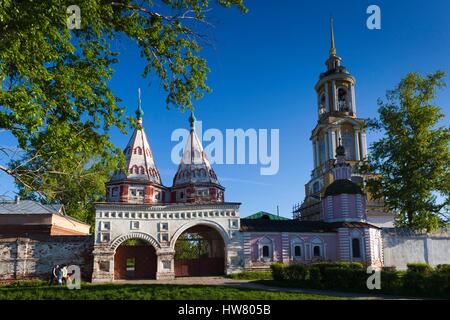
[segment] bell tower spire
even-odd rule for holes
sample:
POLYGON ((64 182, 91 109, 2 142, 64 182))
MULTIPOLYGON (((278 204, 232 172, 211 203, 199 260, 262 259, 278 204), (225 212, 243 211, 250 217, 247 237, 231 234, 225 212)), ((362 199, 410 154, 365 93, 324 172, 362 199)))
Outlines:
POLYGON ((334 17, 330 16, 330 44, 329 57, 326 62, 327 68, 328 66, 328 71, 334 71, 338 70, 341 66, 341 61, 342 61, 341 57, 338 56, 337 53, 335 45, 335 40, 333 22, 333 18, 334 17))
POLYGON ((336 56, 335 40, 334 37, 333 22, 333 18, 334 17, 330 16, 330 56, 336 56))

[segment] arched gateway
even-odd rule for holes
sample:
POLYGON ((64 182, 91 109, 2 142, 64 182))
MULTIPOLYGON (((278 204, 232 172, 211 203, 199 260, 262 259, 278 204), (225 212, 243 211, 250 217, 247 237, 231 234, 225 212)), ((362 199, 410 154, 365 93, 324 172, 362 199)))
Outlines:
POLYGON ((195 118, 191 114, 190 121, 190 131, 172 187, 163 187, 142 122, 143 111, 139 105, 136 113, 138 125, 124 151, 126 162, 126 170, 117 172, 107 184, 106 202, 96 204, 96 235, 95 239, 93 281, 110 281, 120 279, 171 279, 177 276, 200 276, 226 274, 243 268, 242 248, 240 236, 239 203, 224 203, 224 190, 207 158, 194 128, 195 118))

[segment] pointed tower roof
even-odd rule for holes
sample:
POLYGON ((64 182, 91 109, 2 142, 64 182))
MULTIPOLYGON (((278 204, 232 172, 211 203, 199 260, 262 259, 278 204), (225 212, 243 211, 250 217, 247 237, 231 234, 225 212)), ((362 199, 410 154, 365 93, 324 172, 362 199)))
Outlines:
POLYGON ((340 69, 342 59, 337 54, 336 48, 335 45, 335 40, 333 24, 333 18, 331 15, 330 20, 330 44, 329 57, 326 62, 326 64, 328 68, 328 72, 332 71, 333 72, 339 69, 340 69))
POLYGON ((145 183, 153 183, 161 185, 161 180, 159 172, 156 167, 150 145, 142 124, 142 118, 144 113, 141 107, 140 88, 138 91, 138 108, 136 112, 136 118, 138 121, 138 126, 134 131, 132 136, 124 150, 124 152, 126 163, 126 172, 118 172, 113 176, 111 181, 126 180, 134 180, 145 183))
POLYGON ((220 184, 214 171, 203 149, 201 142, 198 137, 195 130, 195 117, 192 112, 189 118, 190 126, 190 133, 188 137, 187 142, 183 150, 183 154, 176 174, 174 178, 173 185, 174 187, 188 184, 214 184, 220 186, 220 184))
POLYGON ((333 22, 333 18, 334 17, 330 16, 330 38, 331 36, 330 43, 331 41, 330 48, 330 56, 335 56, 336 54, 335 42, 334 35, 333 22))

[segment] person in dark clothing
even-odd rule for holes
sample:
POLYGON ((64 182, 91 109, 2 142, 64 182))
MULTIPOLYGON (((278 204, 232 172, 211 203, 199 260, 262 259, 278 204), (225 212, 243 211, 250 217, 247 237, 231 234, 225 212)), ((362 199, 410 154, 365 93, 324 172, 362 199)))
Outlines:
POLYGON ((60 270, 60 266, 58 265, 57 265, 53 267, 51 277, 50 285, 54 285, 53 284, 58 282, 58 271, 60 270))

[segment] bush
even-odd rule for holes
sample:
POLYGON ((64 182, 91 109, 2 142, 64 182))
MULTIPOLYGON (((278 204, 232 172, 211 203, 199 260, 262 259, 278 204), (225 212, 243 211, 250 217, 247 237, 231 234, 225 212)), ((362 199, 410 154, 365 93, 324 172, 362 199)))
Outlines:
POLYGON ((450 264, 441 264, 436 266, 435 270, 440 273, 450 273, 450 264))
POLYGON ((316 266, 311 266, 313 267, 309 268, 308 277, 309 284, 313 287, 318 289, 322 288, 322 277, 320 269, 316 266))
POLYGON ((284 272, 284 276, 285 276, 287 280, 298 281, 302 281, 306 280, 307 270, 306 266, 298 264, 294 264, 286 267, 285 266, 284 272))
MULTIPOLYGON (((287 266, 281 263, 276 263, 271 266, 272 273, 274 280, 281 281, 289 281, 288 286, 298 286, 321 289, 368 291, 366 284, 369 275, 360 263, 326 263, 322 262, 309 265, 291 265, 287 266)), ((396 271, 394 267, 384 267, 381 272, 381 292, 388 294, 416 296, 426 296, 443 298, 450 297, 450 265, 440 265, 433 271, 432 267, 427 264, 421 263, 410 263, 408 266, 408 271, 396 271)))
POLYGON ((349 267, 339 267, 327 268, 323 269, 321 273, 322 279, 322 287, 328 289, 351 289, 360 290, 366 288, 367 273, 361 268, 353 268, 349 267))
POLYGON ((397 270, 395 266, 383 266, 382 269, 382 271, 389 272, 396 272, 397 270))
POLYGON ((408 263, 407 266, 409 272, 424 273, 428 273, 432 271, 433 270, 431 266, 429 264, 423 263, 408 263))
POLYGON ((255 272, 251 271, 253 272, 247 272, 235 273, 227 275, 227 278, 239 280, 271 280, 272 278, 272 273, 270 272, 255 272))
POLYGON ((273 279, 278 281, 287 280, 285 276, 285 265, 281 263, 275 263, 270 266, 272 273, 272 275, 273 279))
POLYGON ((383 292, 390 293, 395 293, 393 292, 399 293, 402 289, 403 283, 402 278, 404 275, 404 273, 395 271, 395 267, 388 267, 388 269, 383 268, 381 272, 381 289, 383 292))

